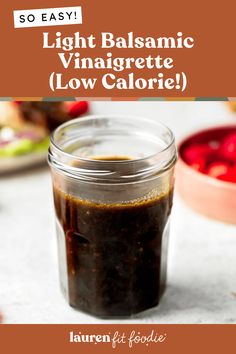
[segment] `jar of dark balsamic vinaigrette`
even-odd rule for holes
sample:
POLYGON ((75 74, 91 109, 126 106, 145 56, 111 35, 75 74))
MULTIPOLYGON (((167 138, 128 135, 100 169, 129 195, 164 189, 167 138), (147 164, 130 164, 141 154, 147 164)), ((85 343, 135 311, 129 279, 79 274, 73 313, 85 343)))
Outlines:
POLYGON ((176 159, 176 149, 173 134, 166 126, 152 120, 123 116, 91 116, 70 121, 57 128, 52 135, 48 158, 52 173, 59 255, 59 265, 62 290, 68 299, 70 305, 80 310, 102 318, 128 317, 157 305, 166 287, 166 276, 169 221, 172 206, 173 188, 173 172, 176 159))

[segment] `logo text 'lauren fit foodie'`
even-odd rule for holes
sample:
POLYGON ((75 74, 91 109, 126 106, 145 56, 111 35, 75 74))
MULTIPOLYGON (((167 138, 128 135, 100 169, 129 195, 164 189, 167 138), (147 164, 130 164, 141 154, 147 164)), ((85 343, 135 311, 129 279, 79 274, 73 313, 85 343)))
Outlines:
POLYGON ((81 332, 75 332, 71 331, 69 334, 69 343, 90 343, 94 344, 105 343, 110 343, 114 350, 118 345, 123 344, 127 344, 131 348, 138 344, 142 344, 148 346, 151 344, 160 344, 164 342, 168 338, 166 333, 163 334, 157 333, 153 330, 147 334, 142 334, 141 332, 133 330, 129 333, 121 332, 117 331, 113 333, 103 334, 84 334, 81 332))

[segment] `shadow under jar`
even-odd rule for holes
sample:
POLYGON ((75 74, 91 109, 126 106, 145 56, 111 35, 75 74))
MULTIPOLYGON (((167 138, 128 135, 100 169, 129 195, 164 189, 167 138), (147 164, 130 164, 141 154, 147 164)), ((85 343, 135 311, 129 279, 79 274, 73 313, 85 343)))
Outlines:
POLYGON ((85 118, 80 118, 61 125, 52 135, 48 158, 52 173, 59 255, 61 286, 71 306, 99 317, 107 318, 128 317, 157 305, 165 289, 169 224, 169 217, 171 212, 173 192, 173 171, 176 160, 176 149, 172 132, 161 124, 151 120, 134 117, 110 116, 92 116, 85 118))

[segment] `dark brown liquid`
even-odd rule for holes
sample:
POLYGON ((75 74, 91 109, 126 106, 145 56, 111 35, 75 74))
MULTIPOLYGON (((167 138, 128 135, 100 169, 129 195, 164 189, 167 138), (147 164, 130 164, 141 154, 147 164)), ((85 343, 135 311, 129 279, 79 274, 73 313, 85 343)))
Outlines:
POLYGON ((102 317, 120 317, 129 316, 157 305, 165 288, 166 278, 166 259, 168 232, 164 232, 172 206, 172 191, 165 195, 148 200, 119 204, 98 204, 93 202, 81 200, 65 194, 54 187, 54 198, 57 217, 63 228, 66 240, 66 248, 69 294, 69 300, 71 305, 83 311, 102 317))

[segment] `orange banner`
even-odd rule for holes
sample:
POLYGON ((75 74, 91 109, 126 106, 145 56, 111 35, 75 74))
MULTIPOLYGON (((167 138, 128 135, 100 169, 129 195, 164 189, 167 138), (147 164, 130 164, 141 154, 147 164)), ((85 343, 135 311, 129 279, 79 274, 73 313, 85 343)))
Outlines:
POLYGON ((32 1, 18 0, 2 3, 0 14, 1 63, 0 68, 0 97, 38 97, 42 96, 69 97, 192 97, 235 97, 235 72, 236 53, 234 46, 234 27, 236 5, 235 1, 227 0, 222 4, 212 1, 199 2, 190 7, 187 0, 160 2, 149 0, 143 3, 123 0, 116 3, 107 0, 95 1, 75 0, 49 0, 34 1, 32 10, 32 1), (60 10, 60 7, 68 6, 68 10, 60 10))
POLYGON ((133 353, 142 354, 146 352, 168 354, 178 353, 189 354, 209 353, 220 354, 225 353, 229 354, 235 352, 235 346, 236 326, 232 325, 1 325, 0 332, 1 348, 2 352, 10 354, 16 353, 33 354, 40 354, 44 352, 55 352, 58 354, 71 354, 80 352, 81 350, 96 354, 97 353, 133 353))

